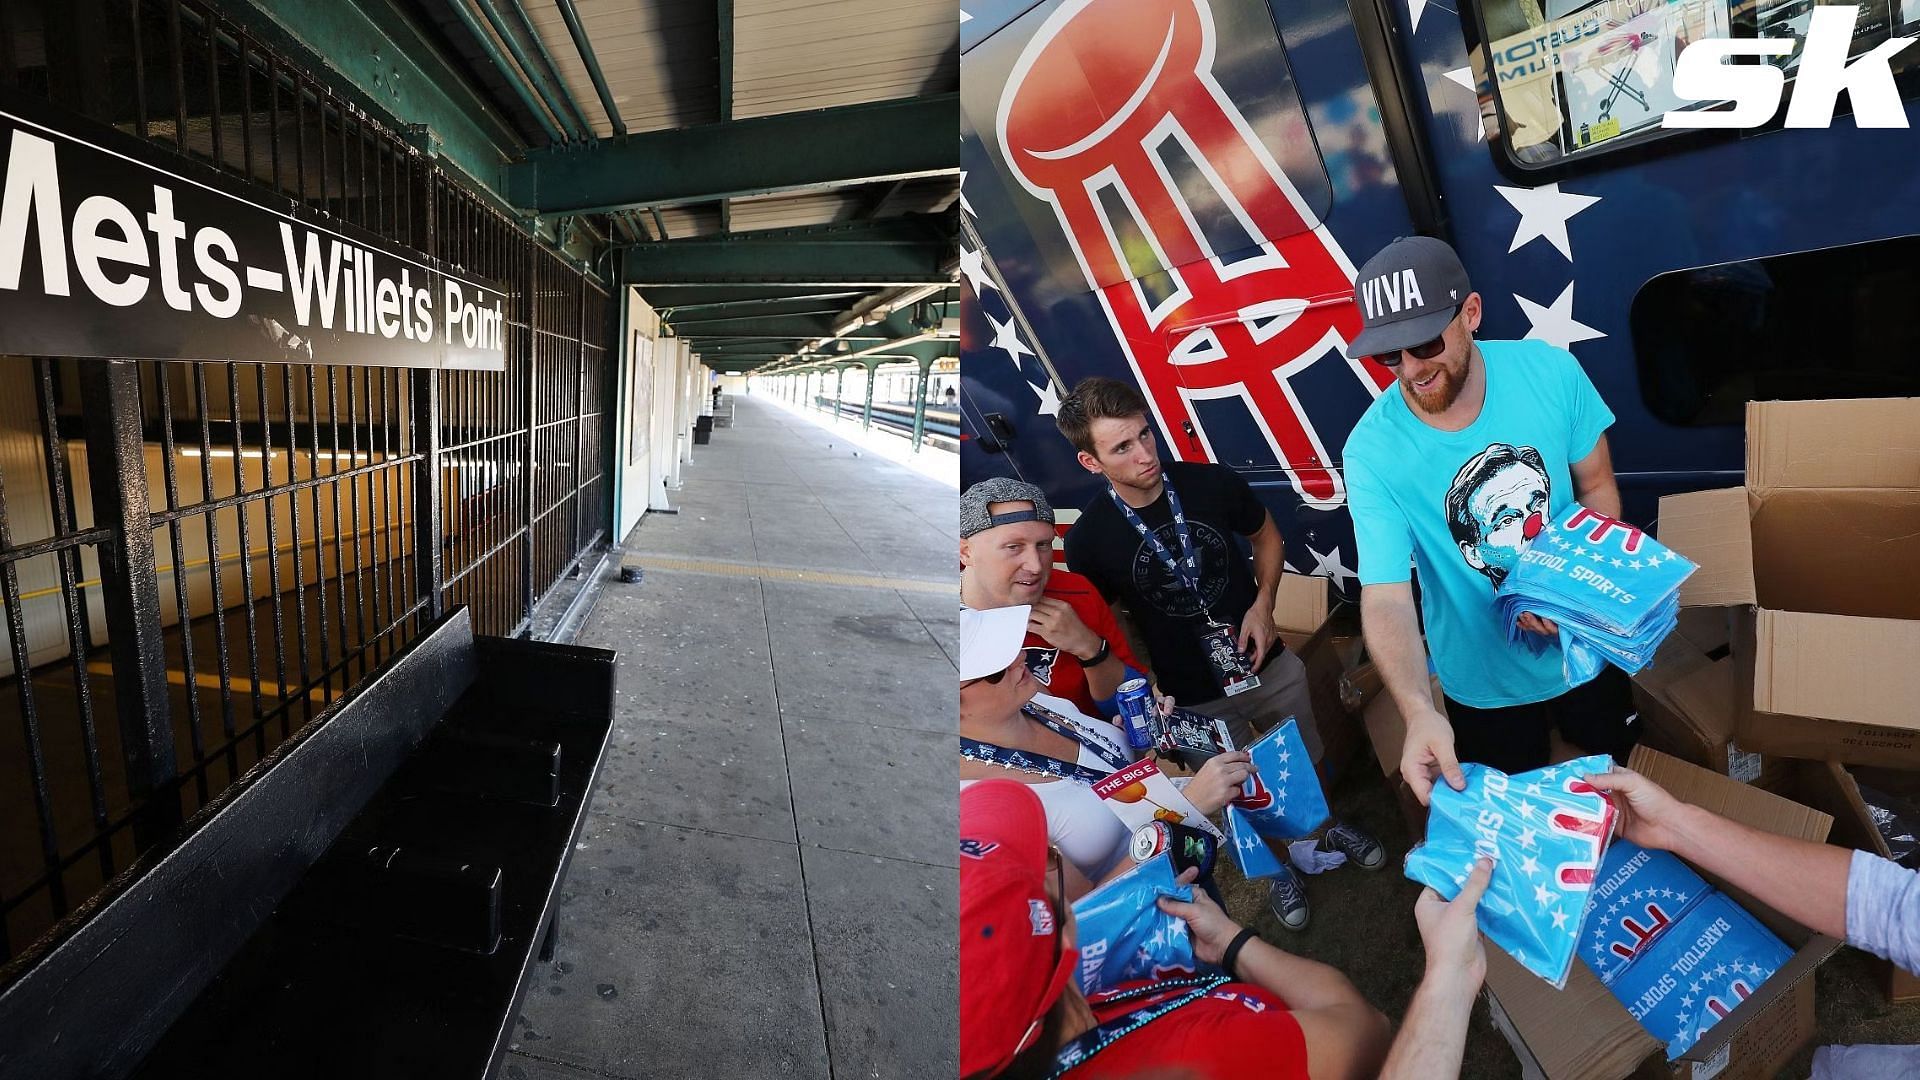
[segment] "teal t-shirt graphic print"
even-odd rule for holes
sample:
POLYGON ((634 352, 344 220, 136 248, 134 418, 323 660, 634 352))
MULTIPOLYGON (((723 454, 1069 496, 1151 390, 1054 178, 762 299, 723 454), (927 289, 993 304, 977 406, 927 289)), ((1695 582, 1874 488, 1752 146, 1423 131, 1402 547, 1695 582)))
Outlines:
POLYGON ((1535 651, 1508 641, 1494 606, 1495 592, 1528 543, 1574 499, 1570 465, 1590 454, 1614 417, 1572 354, 1542 341, 1479 342, 1486 373, 1486 394, 1480 416, 1461 432, 1439 431, 1418 418, 1396 386, 1376 399, 1348 438, 1343 455, 1363 585, 1408 581, 1417 566, 1428 647, 1445 693, 1466 705, 1489 708, 1542 701, 1568 689, 1558 650, 1535 651))

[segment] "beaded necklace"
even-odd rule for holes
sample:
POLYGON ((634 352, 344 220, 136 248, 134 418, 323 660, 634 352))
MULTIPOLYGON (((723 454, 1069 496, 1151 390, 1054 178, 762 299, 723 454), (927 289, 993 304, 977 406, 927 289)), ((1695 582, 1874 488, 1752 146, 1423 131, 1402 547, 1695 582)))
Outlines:
POLYGON ((1072 1041, 1057 1051, 1054 1068, 1047 1080, 1056 1080, 1110 1047, 1118 1041, 1149 1023, 1198 1000, 1231 981, 1223 975, 1203 978, 1167 980, 1103 996, 1102 1005, 1148 997, 1172 990, 1187 989, 1187 993, 1164 1003, 1134 1012, 1121 1019, 1104 1024, 1072 1041))

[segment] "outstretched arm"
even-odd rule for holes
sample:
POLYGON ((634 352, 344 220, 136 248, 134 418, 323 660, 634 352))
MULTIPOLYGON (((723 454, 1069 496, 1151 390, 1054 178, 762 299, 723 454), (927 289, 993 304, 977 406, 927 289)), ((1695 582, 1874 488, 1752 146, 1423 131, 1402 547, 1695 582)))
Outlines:
POLYGON ((1381 1074, 1381 1080, 1416 1080, 1459 1076, 1471 1010, 1485 974, 1485 955, 1477 924, 1476 907, 1490 880, 1493 863, 1482 857, 1455 899, 1449 903, 1431 888, 1424 890, 1414 909, 1427 955, 1426 970, 1381 1074))
POLYGON ((1433 706, 1424 647, 1420 637, 1411 583, 1399 582, 1362 586, 1363 630, 1368 651, 1407 723, 1399 770, 1420 802, 1427 805, 1435 776, 1442 776, 1456 791, 1464 788, 1466 782, 1456 759, 1451 723, 1433 706))

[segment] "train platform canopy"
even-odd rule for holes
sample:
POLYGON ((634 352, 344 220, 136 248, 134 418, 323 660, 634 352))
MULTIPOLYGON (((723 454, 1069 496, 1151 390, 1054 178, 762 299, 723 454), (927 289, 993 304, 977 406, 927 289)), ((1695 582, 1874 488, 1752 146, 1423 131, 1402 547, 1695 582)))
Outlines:
POLYGON ((374 107, 410 127, 436 154, 603 279, 631 285, 713 371, 728 373, 828 364, 927 361, 956 354, 958 198, 958 25, 953 4, 939 0, 839 0, 825 5, 769 0, 359 0, 319 6, 255 2, 255 9, 231 13, 259 33, 290 40, 342 72, 374 107))

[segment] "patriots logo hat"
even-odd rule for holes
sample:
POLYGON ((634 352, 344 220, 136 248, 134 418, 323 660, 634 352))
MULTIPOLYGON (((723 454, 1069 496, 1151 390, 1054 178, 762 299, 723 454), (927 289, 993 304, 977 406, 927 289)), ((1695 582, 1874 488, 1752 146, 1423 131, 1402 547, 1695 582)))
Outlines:
POLYGON ((960 867, 960 1072, 964 1077, 997 1072, 1034 1043, 1047 1015, 1066 988, 1078 964, 1079 950, 1060 946, 1061 925, 1047 890, 1049 841, 1044 806, 1029 786, 1011 780, 984 780, 968 784, 960 794, 960 832, 963 857, 960 867))

